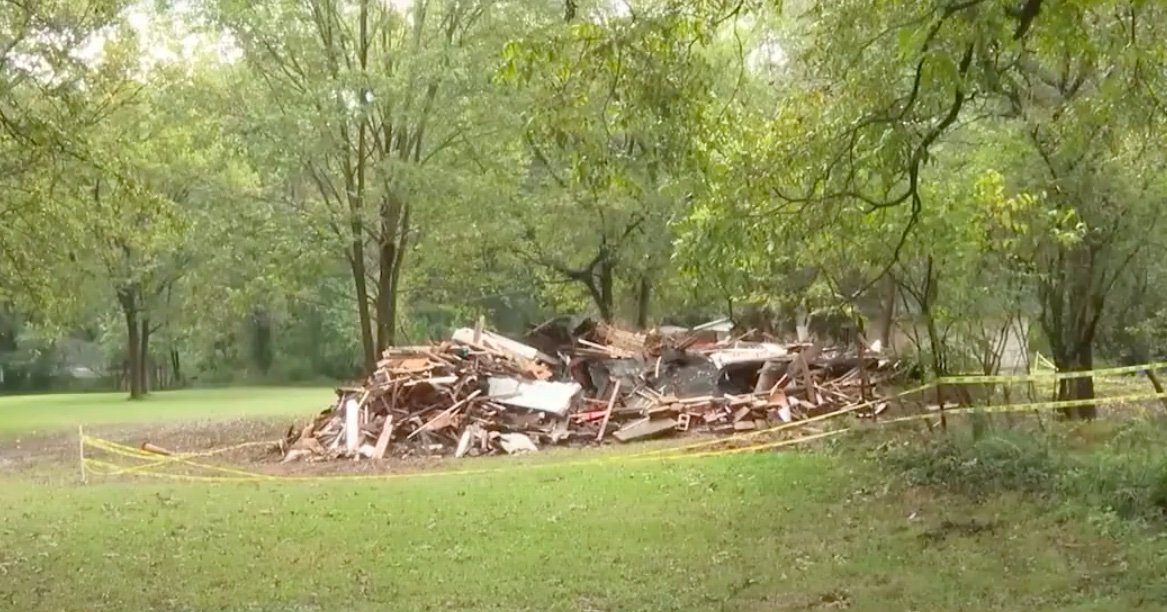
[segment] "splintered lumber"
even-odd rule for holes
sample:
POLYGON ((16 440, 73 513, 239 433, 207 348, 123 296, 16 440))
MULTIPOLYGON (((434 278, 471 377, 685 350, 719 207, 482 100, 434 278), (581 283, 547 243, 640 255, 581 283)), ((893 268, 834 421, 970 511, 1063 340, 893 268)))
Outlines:
POLYGON ((759 393, 767 391, 775 387, 786 373, 787 369, 786 364, 777 360, 765 362, 759 373, 758 380, 754 389, 755 393, 759 393))
POLYGON ((338 388, 332 406, 289 428, 276 449, 284 462, 442 455, 456 457, 529 452, 547 444, 602 444, 609 436, 623 443, 664 435, 726 434, 768 429, 778 422, 793 427, 850 414, 869 418, 895 405, 886 391, 897 375, 893 360, 860 343, 832 347, 821 343, 783 343, 763 334, 748 333, 717 341, 729 332, 728 323, 720 321, 715 332, 660 328, 643 333, 624 330, 607 323, 580 323, 543 338, 535 338, 542 350, 486 330, 482 323, 456 331, 450 340, 419 346, 388 348, 368 379, 338 388))
POLYGON ((393 433, 394 427, 394 423, 393 416, 387 417, 377 440, 372 459, 382 459, 387 449, 393 433))
POLYGON ((171 451, 148 442, 144 442, 141 446, 139 450, 149 453, 167 456, 174 455, 171 451))
POLYGON ((596 438, 597 442, 602 441, 605 434, 611 416, 612 410, 618 398, 621 381, 618 380, 615 385, 610 400, 606 409, 596 438))
POLYGON ((534 348, 488 331, 482 331, 478 333, 473 329, 463 328, 455 331, 453 336, 454 340, 472 347, 517 357, 528 360, 541 360, 547 363, 558 364, 558 359, 545 354, 534 348))
POLYGON ((454 457, 461 458, 468 452, 473 441, 477 437, 478 429, 477 425, 474 425, 465 429, 460 437, 454 457))
POLYGON ((629 424, 613 433, 613 437, 621 442, 625 442, 652 437, 677 428, 678 422, 675 418, 657 419, 647 419, 629 424))
MULTIPOLYGON (((345 446, 348 453, 355 453, 358 449, 360 441, 359 416, 360 402, 351 398, 345 401, 344 420, 344 424, 345 446)), ((362 400, 368 395, 367 394, 362 396, 362 400)))
POLYGON ((631 355, 640 355, 644 353, 645 349, 646 335, 622 330, 610 324, 601 322, 596 326, 596 338, 607 347, 631 355))
POLYGON ((407 439, 411 439, 419 433, 432 429, 439 428, 439 424, 443 424, 443 419, 448 419, 453 413, 464 405, 480 395, 481 390, 477 390, 469 396, 457 402, 444 411, 435 416, 409 435, 407 439))
POLYGON ((533 452, 538 451, 538 448, 527 435, 520 433, 504 433, 499 436, 500 444, 503 450, 509 454, 515 454, 525 452, 533 452))

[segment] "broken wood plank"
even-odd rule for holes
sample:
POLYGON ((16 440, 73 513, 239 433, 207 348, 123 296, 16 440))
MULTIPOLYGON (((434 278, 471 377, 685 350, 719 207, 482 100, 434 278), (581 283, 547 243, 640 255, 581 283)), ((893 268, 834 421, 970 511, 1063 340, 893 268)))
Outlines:
POLYGON ((140 447, 141 451, 148 453, 166 456, 172 456, 173 452, 145 441, 140 447))
POLYGON ((617 379, 606 410, 600 426, 599 432, 596 439, 597 442, 601 442, 606 432, 612 411, 618 397, 618 393, 621 385, 621 381, 617 379))
POLYGON ((481 389, 475 391, 467 397, 457 402, 428 421, 407 436, 407 439, 411 439, 418 435, 421 431, 427 431, 432 424, 450 415, 467 403, 471 401, 481 394, 481 389))
POLYGON ((376 443, 374 452, 372 458, 378 460, 383 458, 392 436, 394 429, 394 419, 391 414, 386 419, 376 443))
POLYGON ((629 424, 613 433, 613 437, 622 442, 626 442, 656 436, 676 429, 678 425, 678 421, 674 418, 669 418, 665 419, 647 419, 629 424))
POLYGON ((477 424, 473 424, 465 428, 459 440, 455 453, 455 458, 462 458, 469 450, 472 443, 477 437, 479 427, 477 424))

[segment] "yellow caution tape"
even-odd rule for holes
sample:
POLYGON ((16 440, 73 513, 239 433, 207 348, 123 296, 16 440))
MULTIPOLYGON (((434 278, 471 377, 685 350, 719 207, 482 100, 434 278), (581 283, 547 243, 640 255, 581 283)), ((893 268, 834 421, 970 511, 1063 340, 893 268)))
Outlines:
MULTIPOLYGON (((337 475, 320 477, 304 476, 281 476, 251 472, 228 467, 195 462, 192 458, 211 456, 251 446, 272 444, 272 442, 250 442, 201 452, 183 453, 160 457, 156 454, 133 447, 86 435, 82 438, 86 445, 112 454, 139 460, 150 460, 149 463, 132 466, 119 466, 104 462, 105 467, 115 470, 110 475, 142 474, 164 476, 180 476, 185 479, 196 478, 188 475, 162 474, 157 469, 170 465, 178 464, 233 475, 237 478, 199 476, 198 480, 212 478, 216 480, 298 480, 323 478, 328 479, 361 479, 429 475, 472 475, 523 467, 514 465, 509 468, 482 470, 464 470, 400 474, 354 475, 337 475)), ((866 408, 888 400, 881 398, 803 420, 786 423, 773 427, 686 445, 630 454, 593 458, 583 461, 566 464, 560 462, 555 465, 589 465, 645 459, 665 458, 670 455, 695 456, 687 451, 710 446, 728 444, 762 435, 801 427, 866 408)), ((711 456, 716 454, 746 452, 742 449, 732 449, 728 451, 717 451, 695 454, 701 456, 711 456)), ((932 387, 934 382, 901 393, 906 394, 922 391, 932 387)), ((769 442, 758 447, 763 448, 772 448, 777 443, 769 442)))
MULTIPOLYGON (((585 460, 562 462, 551 462, 509 466, 502 468, 490 468, 396 473, 320 475, 298 475, 282 476, 236 471, 234 477, 179 474, 155 471, 141 471, 135 475, 182 481, 223 483, 228 482, 244 483, 249 482, 293 481, 306 482, 343 480, 350 481, 385 480, 494 474, 522 470, 607 465, 613 462, 612 458, 593 458, 585 460)), ((678 453, 650 457, 642 456, 621 456, 614 460, 628 463, 710 457, 751 452, 795 445, 847 433, 848 429, 840 429, 796 438, 738 448, 724 449, 699 453, 678 453)), ((92 474, 100 476, 117 476, 125 473, 121 465, 85 457, 84 462, 92 474)), ((727 438, 720 442, 729 442, 727 438)))
POLYGON ((944 409, 918 415, 913 415, 880 421, 880 425, 928 418, 937 418, 942 415, 956 415, 974 413, 1001 413, 1035 411, 1057 409, 1146 401, 1167 398, 1167 393, 1149 393, 1144 393, 1119 396, 1099 397, 1091 399, 1068 400, 1039 402, 999 406, 981 406, 944 409))
MULTIPOLYGON (((335 480, 371 480, 487 474, 522 469, 594 465, 651 460, 718 456, 784 447, 843 434, 854 429, 843 428, 801 437, 734 448, 692 453, 687 451, 712 446, 729 444, 759 436, 799 428, 932 388, 939 384, 956 384, 1048 381, 1096 376, 1111 376, 1167 368, 1167 362, 1103 369, 1084 372, 1048 373, 1011 376, 951 376, 899 393, 894 396, 856 404, 825 414, 768 428, 676 447, 576 461, 507 466, 503 468, 454 470, 384 474, 296 475, 286 476, 266 474, 199 462, 192 460, 254 446, 269 445, 273 442, 248 442, 201 452, 183 453, 160 457, 155 453, 91 436, 82 436, 82 444, 111 454, 150 462, 134 466, 123 466, 87 457, 82 460, 98 476, 144 475, 162 478, 204 482, 306 481, 335 480), (158 470, 169 465, 181 465, 230 475, 225 477, 167 473, 158 470)), ((971 413, 1006 413, 1122 403, 1167 398, 1167 393, 1145 393, 1083 400, 1036 402, 1017 405, 957 408, 872 422, 883 425, 971 413)))
MULTIPOLYGON (((883 402, 893 402, 902 397, 919 393, 935 387, 940 384, 954 385, 967 384, 1027 382, 1066 380, 1094 376, 1113 376, 1167 368, 1167 361, 1140 365, 1100 369, 1088 371, 1060 373, 1056 372, 1009 376, 954 376, 942 377, 933 382, 895 394, 895 395, 845 407, 839 410, 807 419, 786 423, 772 427, 682 446, 643 452, 632 456, 650 456, 711 446, 797 428, 816 422, 864 409, 883 402)), ((1046 403, 1026 404, 1021 410, 1034 410, 1036 406, 1045 406, 1046 403)), ((1143 399, 1152 399, 1159 396, 1155 394, 1143 399)), ((1062 407, 1073 407, 1062 403, 1062 407)), ((954 413, 950 409, 945 413, 954 413)))
POLYGON ((1039 382, 1066 380, 1091 377, 1117 376, 1167 368, 1167 361, 1148 364, 1099 369, 1084 371, 1058 372, 1046 372, 1018 375, 959 375, 942 377, 937 380, 938 384, 950 384, 954 385, 965 384, 997 383, 1039 382))
POLYGON ((632 457, 649 456, 690 450, 759 436, 802 427, 813 423, 819 422, 874 406, 881 403, 894 401, 896 398, 925 391, 935 386, 935 383, 930 383, 899 393, 892 397, 882 398, 845 407, 828 413, 767 428, 696 443, 644 452, 631 455, 632 457))
MULTIPOLYGON (((145 452, 139 449, 84 435, 83 440, 87 446, 95 448, 117 455, 138 459, 148 459, 153 460, 152 464, 133 466, 121 469, 121 473, 145 473, 153 471, 152 467, 175 463, 187 465, 198 468, 249 477, 266 478, 270 477, 228 467, 205 464, 193 461, 187 457, 206 456, 219 453, 194 453, 185 455, 174 455, 160 459, 157 454, 145 452)), ((231 448, 215 450, 219 452, 225 452, 231 448)))
MULTIPOLYGON (((182 480, 200 482, 252 482, 266 479, 255 477, 223 477, 177 474, 152 471, 144 471, 133 474, 137 476, 148 476, 176 480, 182 480)), ((117 476, 126 474, 121 466, 87 457, 84 461, 88 471, 97 475, 106 476, 117 476), (93 472, 92 467, 101 467, 109 470, 105 472, 93 472)))
POLYGON ((848 433, 852 429, 844 428, 780 441, 763 443, 744 447, 703 452, 699 453, 689 453, 665 456, 665 458, 697 458, 718 456, 772 449, 782 447, 795 445, 848 433))

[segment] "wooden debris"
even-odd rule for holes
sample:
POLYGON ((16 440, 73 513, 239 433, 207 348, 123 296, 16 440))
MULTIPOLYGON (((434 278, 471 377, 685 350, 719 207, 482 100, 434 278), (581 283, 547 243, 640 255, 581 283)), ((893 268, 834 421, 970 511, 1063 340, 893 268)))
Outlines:
POLYGON ((140 450, 148 453, 166 456, 173 456, 172 452, 164 448, 155 445, 148 442, 145 442, 141 445, 140 450))
POLYGON ((527 435, 520 433, 504 433, 499 435, 499 441, 503 450, 509 454, 513 454, 538 451, 538 448, 527 435))
POLYGON ((614 407, 619 396, 619 391, 621 382, 617 381, 612 393, 611 398, 606 409, 596 438, 597 442, 602 441, 609 423, 613 407, 614 407))
POLYGON ((382 459, 388 447, 389 442, 392 436, 394 427, 393 416, 391 415, 386 418, 376 443, 373 459, 382 459))
POLYGON ((756 343, 704 330, 629 332, 608 324, 583 325, 553 341, 542 339, 538 349, 483 329, 481 324, 458 330, 451 340, 427 346, 396 347, 386 350, 372 375, 361 383, 338 388, 333 405, 306 422, 290 427, 279 447, 285 461, 368 457, 373 459, 436 454, 456 456, 529 452, 547 444, 598 444, 611 432, 620 443, 672 434, 755 432, 780 424, 852 414, 872 417, 890 406, 879 394, 896 375, 892 362, 876 349, 858 344, 844 348, 806 344, 782 344, 762 335, 756 343))
POLYGON ((677 428, 678 423, 676 419, 669 418, 655 420, 646 418, 628 425, 613 433, 613 437, 622 442, 628 442, 634 440, 652 437, 677 428))

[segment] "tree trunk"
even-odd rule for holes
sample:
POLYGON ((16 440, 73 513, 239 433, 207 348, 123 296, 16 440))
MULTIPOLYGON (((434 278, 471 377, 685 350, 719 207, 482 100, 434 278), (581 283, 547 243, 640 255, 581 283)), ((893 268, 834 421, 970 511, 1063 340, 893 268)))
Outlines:
POLYGON ((602 246, 601 250, 587 268, 576 270, 561 267, 556 268, 568 278, 582 284, 586 289, 598 311, 602 321, 610 323, 614 320, 614 295, 613 288, 614 278, 613 265, 606 252, 602 246))
POLYGON ((143 399, 145 394, 144 386, 142 380, 141 356, 142 342, 136 291, 131 288, 118 290, 118 299, 123 312, 127 333, 127 345, 128 361, 126 369, 130 399, 135 400, 143 399))
MULTIPOLYGON (((1087 342, 1077 347, 1081 350, 1069 352, 1063 351, 1059 354, 1055 353, 1054 359, 1058 372, 1081 372, 1093 370, 1093 349, 1092 342, 1087 342)), ((1094 383, 1092 375, 1084 377, 1058 380, 1056 401, 1077 401, 1092 400, 1095 396, 1094 383)), ((1066 418, 1085 420, 1091 420, 1097 417, 1097 406, 1092 403, 1060 409, 1066 418)))
POLYGON ((141 389, 143 395, 147 394, 150 390, 149 345, 149 341, 151 333, 149 316, 141 317, 141 330, 139 335, 140 347, 138 354, 138 366, 141 389))
POLYGON ((929 306, 924 306, 921 313, 925 320, 926 331, 928 335, 928 341, 932 364, 933 375, 938 378, 943 377, 947 375, 947 369, 946 356, 944 350, 941 346, 942 342, 934 316, 929 306))
POLYGON ((395 251, 390 278, 390 286, 391 290, 388 297, 388 318, 387 323, 388 327, 387 342, 386 346, 392 346, 395 342, 398 320, 398 301, 400 285, 400 277, 403 266, 403 261, 407 246, 410 218, 409 209, 407 205, 402 212, 398 230, 398 239, 395 251))
MULTIPOLYGON (((1093 370, 1093 345, 1099 320, 1104 307, 1105 295, 1096 290, 1094 270, 1094 254, 1088 247, 1080 246, 1073 249, 1060 248, 1048 266, 1054 272, 1038 287, 1042 308, 1041 322, 1050 346, 1056 368, 1060 372, 1082 372, 1093 370)), ((1095 398, 1093 377, 1059 380, 1056 401, 1083 401, 1095 398)), ((1065 407, 1061 411, 1065 417, 1075 419, 1094 419, 1097 415, 1097 406, 1091 402, 1080 406, 1065 407)))
POLYGON ((897 288, 894 277, 889 274, 884 276, 883 281, 883 293, 881 297, 881 314, 879 324, 879 340, 884 350, 891 349, 892 336, 895 320, 895 312, 897 288))
POLYGON ((396 333, 400 276, 409 228, 409 207, 392 196, 387 196, 381 207, 381 242, 378 261, 378 289, 376 303, 377 325, 377 342, 378 354, 395 344, 396 333))
POLYGON ((170 356, 172 375, 175 386, 180 387, 185 386, 185 381, 182 374, 180 358, 180 354, 177 348, 173 347, 170 350, 170 356))
POLYGON ((362 343, 364 368, 366 373, 372 373, 376 367, 377 355, 374 338, 372 314, 370 310, 370 298, 367 283, 363 249, 359 242, 354 240, 350 257, 350 266, 354 282, 357 302, 359 323, 362 343))
POLYGON ((606 255, 599 264, 599 300, 598 305, 603 321, 611 323, 614 319, 614 266, 609 256, 606 255))
POLYGON ((273 331, 271 318, 265 308, 260 305, 252 309, 251 319, 252 327, 252 336, 251 351, 253 364, 262 376, 268 376, 274 361, 274 352, 272 344, 273 331))
MULTIPOLYGON (((394 242, 386 240, 379 248, 379 267, 376 306, 377 350, 379 355, 394 343, 394 335, 393 306, 396 301, 396 288, 393 282, 393 263, 396 259, 396 246, 394 242)), ((383 224, 383 233, 385 228, 383 224)))
POLYGON ((643 274, 640 279, 637 297, 637 315, 636 319, 638 329, 643 330, 648 328, 649 324, 651 302, 652 284, 651 280, 648 274, 643 274))

